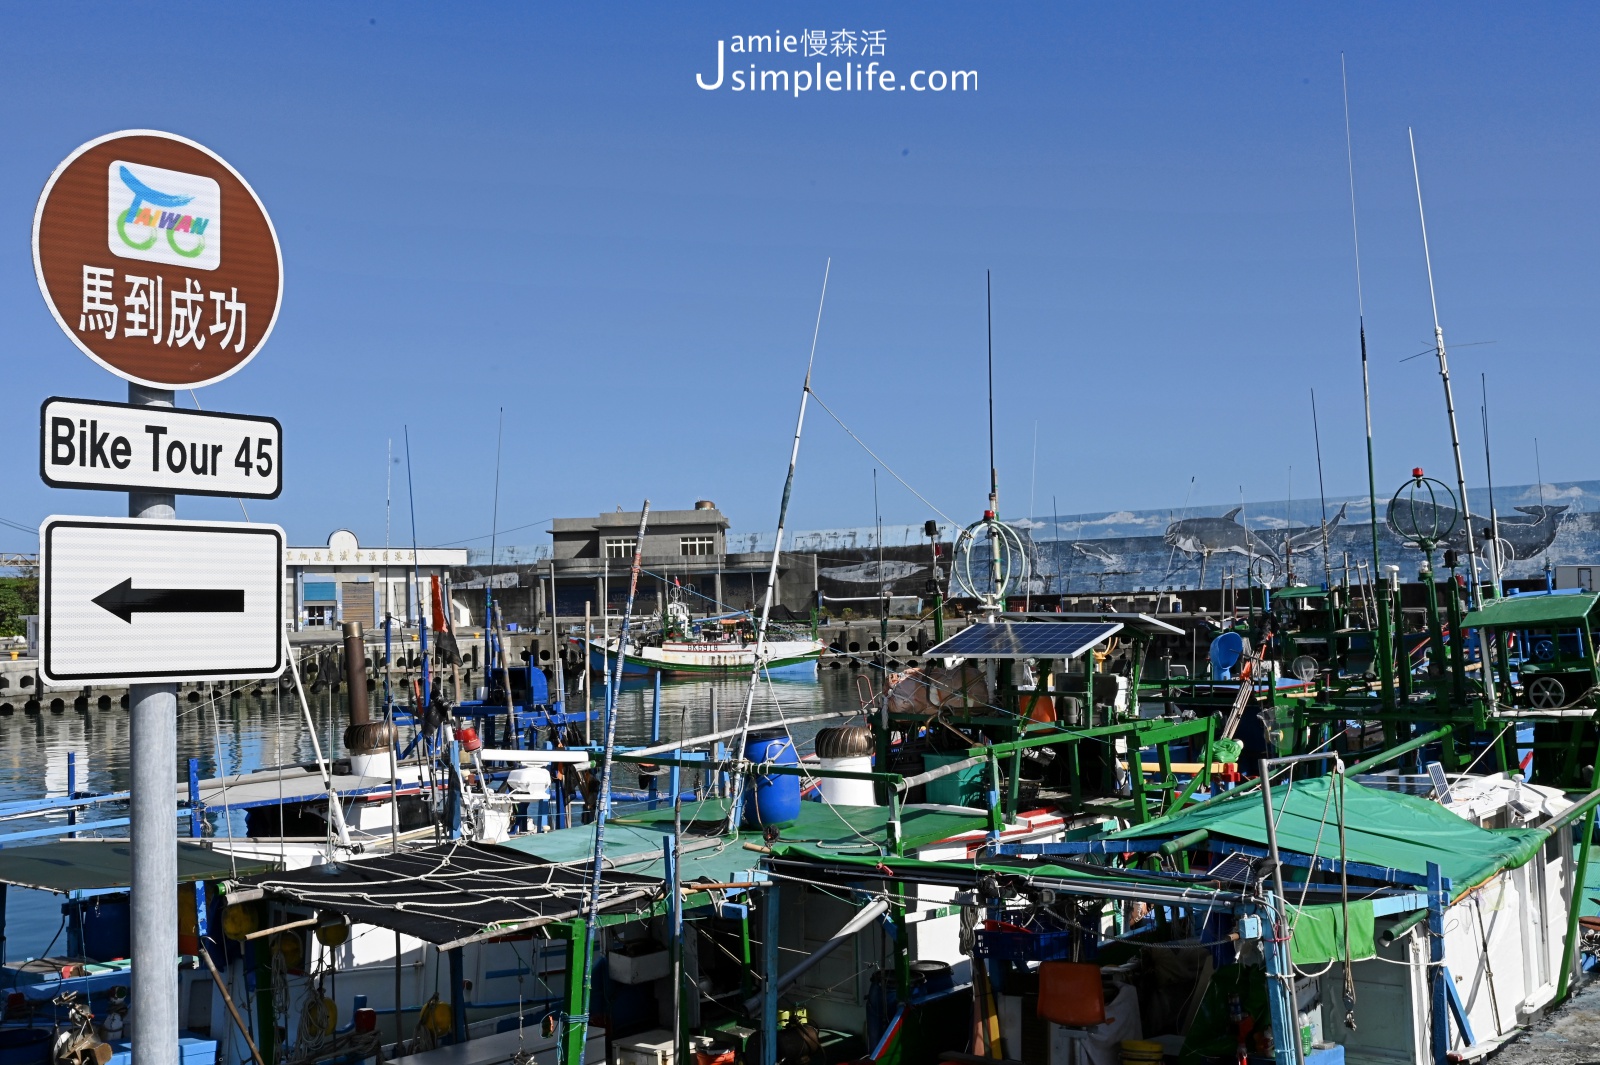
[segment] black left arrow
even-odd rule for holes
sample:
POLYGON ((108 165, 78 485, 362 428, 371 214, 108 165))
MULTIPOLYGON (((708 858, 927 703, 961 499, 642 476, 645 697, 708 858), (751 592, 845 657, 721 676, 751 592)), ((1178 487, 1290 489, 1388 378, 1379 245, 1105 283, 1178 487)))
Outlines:
POLYGON ((237 589, 133 589, 133 579, 129 578, 94 598, 92 602, 131 625, 134 613, 239 613, 244 611, 244 590, 237 589))

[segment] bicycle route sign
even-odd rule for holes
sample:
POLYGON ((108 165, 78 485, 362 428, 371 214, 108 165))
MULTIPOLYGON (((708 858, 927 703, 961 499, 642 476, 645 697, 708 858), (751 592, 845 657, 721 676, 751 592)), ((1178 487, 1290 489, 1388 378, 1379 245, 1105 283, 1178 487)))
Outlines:
POLYGON ((67 685, 277 677, 284 669, 284 532, 272 524, 54 516, 41 524, 41 630, 40 673, 46 684, 67 685))
POLYGON ((283 281, 281 252, 273 225, 255 192, 225 160, 200 144, 167 132, 136 130, 110 134, 81 145, 53 172, 38 201, 32 230, 36 278, 52 315, 80 350, 109 371, 133 383, 161 389, 194 388, 222 380, 246 365, 271 335, 281 304, 283 281))
POLYGON ((260 498, 276 498, 282 489, 282 429, 274 418, 87 400, 49 398, 42 404, 40 418, 40 474, 50 487, 260 498))

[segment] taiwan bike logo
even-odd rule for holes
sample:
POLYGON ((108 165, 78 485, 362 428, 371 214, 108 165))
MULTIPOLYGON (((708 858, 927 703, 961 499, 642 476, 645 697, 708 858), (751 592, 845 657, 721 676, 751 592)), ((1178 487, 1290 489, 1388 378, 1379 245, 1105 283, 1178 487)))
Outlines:
POLYGON ((220 265, 220 187, 215 180, 202 176, 114 159, 108 167, 108 244, 110 252, 121 257, 212 271, 220 265))

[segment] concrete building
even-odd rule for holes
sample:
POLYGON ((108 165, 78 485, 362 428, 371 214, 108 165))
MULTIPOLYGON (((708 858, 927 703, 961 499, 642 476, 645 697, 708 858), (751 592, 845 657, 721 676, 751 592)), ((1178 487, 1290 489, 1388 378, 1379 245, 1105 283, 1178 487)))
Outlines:
POLYGON ((286 548, 286 594, 292 604, 293 630, 333 627, 347 621, 359 621, 368 632, 379 627, 387 613, 407 627, 417 624, 419 604, 426 605, 430 578, 466 564, 467 550, 454 548, 377 548, 360 545, 354 533, 339 529, 329 536, 326 546, 286 548), (419 578, 423 586, 420 600, 417 584, 419 578))
MULTIPOLYGON (((653 612, 674 580, 683 589, 694 613, 715 612, 717 603, 746 608, 764 586, 770 554, 729 557, 726 552, 726 532, 730 523, 712 501, 700 500, 689 510, 652 510, 644 536, 641 581, 637 599, 642 609, 653 612)), ((628 574, 639 533, 640 512, 619 511, 594 517, 554 519, 551 529, 553 561, 545 564, 545 574, 553 574, 556 612, 562 616, 582 616, 586 602, 597 616, 604 602, 611 613, 620 613, 626 595, 628 574)))

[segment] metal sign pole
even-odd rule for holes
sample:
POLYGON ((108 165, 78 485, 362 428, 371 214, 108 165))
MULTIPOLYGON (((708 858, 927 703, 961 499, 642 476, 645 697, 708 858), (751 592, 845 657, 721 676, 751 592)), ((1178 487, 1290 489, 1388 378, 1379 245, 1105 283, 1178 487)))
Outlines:
MULTIPOLYGON (((177 696, 176 683, 130 685, 130 835, 132 840, 131 955, 139 961, 132 969, 132 999, 135 1023, 133 1044, 138 1065, 178 1065, 177 875, 176 840, 177 789, 175 784, 177 696)), ((129 492, 128 515, 134 518, 170 520, 176 516, 174 494, 129 492)), ((129 403, 155 407, 174 407, 174 391, 129 384, 129 403)))

